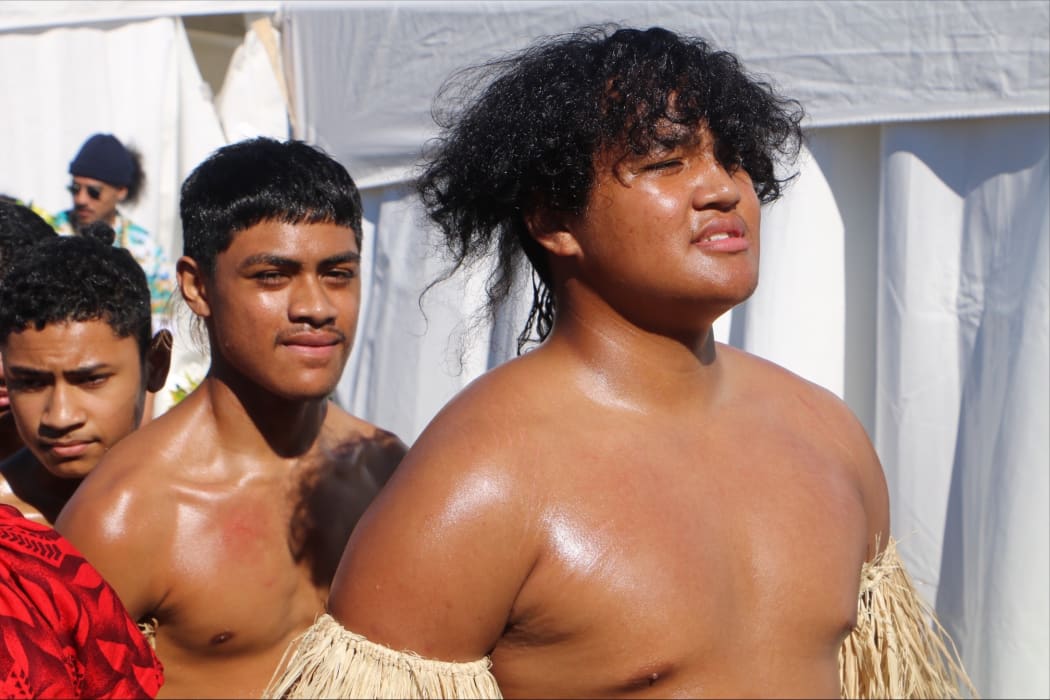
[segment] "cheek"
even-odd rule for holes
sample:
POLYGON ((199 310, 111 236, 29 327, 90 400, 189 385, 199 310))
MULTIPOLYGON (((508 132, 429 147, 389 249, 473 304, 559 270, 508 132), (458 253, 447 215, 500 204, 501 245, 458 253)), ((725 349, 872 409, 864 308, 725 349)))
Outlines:
POLYGON ((139 411, 144 398, 140 385, 136 380, 128 378, 118 386, 110 387, 110 391, 99 393, 90 397, 90 409, 95 428, 103 442, 110 447, 135 429, 139 411))
POLYGON ((15 393, 10 395, 10 410, 15 419, 16 423, 30 430, 34 429, 39 424, 43 409, 45 399, 39 394, 23 394, 15 393))

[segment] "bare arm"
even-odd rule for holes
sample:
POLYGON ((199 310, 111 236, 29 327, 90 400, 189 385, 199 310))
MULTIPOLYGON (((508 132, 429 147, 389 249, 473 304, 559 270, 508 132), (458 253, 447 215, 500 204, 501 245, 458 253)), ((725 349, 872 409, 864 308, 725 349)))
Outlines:
POLYGON ((161 503, 152 498, 148 483, 136 488, 136 478, 106 457, 80 486, 55 523, 55 528, 70 541, 101 574, 117 593, 133 620, 138 620, 155 611, 162 595, 157 590, 158 574, 156 553, 167 539, 154 525, 159 521, 161 503))
POLYGON ((852 463, 856 469, 868 522, 868 560, 873 559, 877 553, 884 548, 890 535, 890 506, 885 476, 879 459, 863 427, 852 413, 843 405, 842 430, 852 455, 852 463))
POLYGON ((471 424, 468 439, 447 420, 427 429, 353 532, 332 586, 328 610, 347 629, 393 649, 410 650, 427 658, 456 662, 474 661, 489 653, 502 634, 519 591, 537 556, 528 497, 520 480, 503 459, 495 435, 477 423, 471 424))

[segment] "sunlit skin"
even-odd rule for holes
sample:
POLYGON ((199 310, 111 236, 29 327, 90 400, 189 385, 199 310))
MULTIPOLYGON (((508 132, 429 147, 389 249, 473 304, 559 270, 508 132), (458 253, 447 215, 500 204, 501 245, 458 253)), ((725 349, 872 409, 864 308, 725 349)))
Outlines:
MULTIPOLYGON (((39 330, 32 326, 10 334, 2 348, 12 416, 27 450, 0 464, 4 484, 0 492, 0 500, 16 506, 29 518, 51 522, 85 476, 114 445, 135 430, 141 419, 146 391, 150 380, 136 339, 131 336, 120 337, 104 319, 50 323, 39 330)), ((163 377, 154 377, 152 384, 163 383, 163 377)))
MULTIPOLYGON (((323 609, 329 581, 314 582, 307 560, 296 561, 289 536, 301 486, 332 448, 349 439, 385 435, 398 460, 405 447, 396 438, 344 412, 328 400, 340 376, 353 342, 360 298, 359 253, 352 229, 331 224, 289 224, 266 221, 236 233, 210 272, 185 256, 177 263, 181 288, 190 308, 207 323, 212 349, 211 371, 196 391, 115 448, 80 489, 56 524, 111 582, 134 619, 154 617, 159 623, 156 650, 165 667, 164 697, 259 697, 290 640, 306 628, 323 609)), ((334 528, 346 499, 318 499, 314 519, 334 528)), ((359 497, 370 484, 322 481, 318 490, 349 489, 359 497)), ((337 559, 346 536, 329 552, 309 552, 309 556, 337 559)))
POLYGON ((96 221, 103 221, 111 226, 114 225, 118 206, 126 198, 128 191, 126 187, 118 187, 93 178, 78 176, 72 176, 72 184, 80 186, 79 191, 72 195, 73 203, 73 217, 77 226, 85 226, 96 221), (88 191, 88 186, 100 189, 100 196, 97 200, 91 197, 88 191))
POLYGON ((700 129, 686 133, 673 148, 623 160, 614 153, 597 160, 597 181, 587 209, 579 217, 539 212, 529 218, 532 233, 548 253, 559 311, 554 330, 543 346, 484 375, 448 404, 412 447, 405 461, 355 530, 332 586, 330 609, 344 627, 390 647, 445 661, 469 661, 491 654, 494 675, 507 697, 839 697, 837 651, 855 619, 860 568, 888 527, 888 508, 881 468, 862 429, 838 398, 769 363, 713 341, 710 323, 756 288, 760 208, 747 173, 718 163, 709 135, 700 129))

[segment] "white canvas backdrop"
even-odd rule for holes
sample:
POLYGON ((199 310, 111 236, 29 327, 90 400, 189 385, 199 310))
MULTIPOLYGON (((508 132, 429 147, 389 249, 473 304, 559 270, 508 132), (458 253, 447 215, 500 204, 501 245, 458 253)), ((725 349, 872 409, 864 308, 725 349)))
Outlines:
POLYGON ((891 494, 895 532, 926 594, 952 630, 979 689, 986 696, 1046 697, 1050 689, 1045 660, 1050 652, 1050 586, 1047 475, 1050 466, 1047 347, 1048 136, 1050 105, 1050 6, 1036 2, 430 3, 285 4, 281 16, 299 134, 337 155, 363 187, 365 203, 365 293, 356 351, 337 393, 343 404, 412 440, 447 398, 480 372, 508 358, 528 300, 525 289, 495 323, 469 326, 486 270, 437 286, 419 306, 419 292, 443 267, 416 201, 406 185, 425 139, 434 134, 428 114, 435 89, 453 70, 525 45, 535 37, 601 21, 662 25, 707 36, 806 104, 812 136, 797 185, 764 215, 762 278, 756 297, 717 324, 716 336, 781 363, 843 396, 865 424, 884 462, 891 494))

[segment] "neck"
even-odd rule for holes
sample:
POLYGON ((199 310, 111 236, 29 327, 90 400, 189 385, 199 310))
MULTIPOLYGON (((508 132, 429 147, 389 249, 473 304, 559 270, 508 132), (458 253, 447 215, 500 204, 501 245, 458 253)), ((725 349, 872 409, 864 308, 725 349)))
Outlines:
POLYGON ((13 454, 22 448, 23 444, 12 416, 9 410, 0 415, 0 460, 5 459, 13 454))
POLYGON ((62 509, 82 482, 82 478, 60 478, 48 471, 32 454, 28 449, 22 449, 2 464, 2 476, 15 496, 41 514, 49 524, 53 524, 62 509))
POLYGON ((721 366, 710 323, 698 324, 688 329, 676 328, 673 332, 640 327, 619 314, 591 292, 581 289, 558 297, 558 311, 555 325, 545 347, 570 352, 586 369, 587 392, 593 396, 608 396, 620 405, 626 404, 642 410, 651 410, 653 406, 673 407, 680 401, 693 405, 698 401, 714 401, 721 386, 721 366))
POLYGON ((218 431, 227 447, 239 443, 244 450, 267 449, 282 458, 295 458, 303 455, 314 445, 324 423, 328 408, 328 399, 290 399, 278 396, 249 381, 239 374, 224 370, 213 361, 212 369, 202 384, 203 392, 208 398, 218 431))

